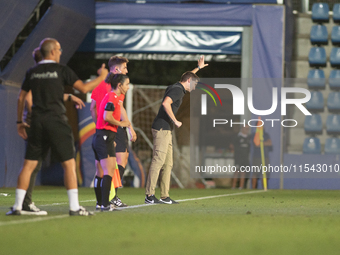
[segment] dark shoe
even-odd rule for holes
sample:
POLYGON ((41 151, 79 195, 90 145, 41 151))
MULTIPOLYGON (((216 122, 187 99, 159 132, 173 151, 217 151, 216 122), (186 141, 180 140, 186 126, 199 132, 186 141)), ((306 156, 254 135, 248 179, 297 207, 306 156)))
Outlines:
POLYGON ((94 215, 93 212, 88 211, 83 207, 81 205, 78 211, 74 211, 70 210, 69 213, 70 216, 89 216, 94 215))
POLYGON ((101 209, 102 212, 107 211, 112 211, 116 210, 116 208, 114 204, 109 204, 108 206, 104 207, 102 204, 101 209))
POLYGON ((24 206, 21 212, 22 215, 36 215, 40 216, 42 215, 46 215, 48 214, 47 211, 43 211, 39 209, 39 208, 35 206, 34 202, 33 202, 27 206, 24 206))
POLYGON ((173 200, 169 197, 168 197, 164 199, 160 199, 161 202, 167 204, 178 204, 180 203, 173 200))
POLYGON ((112 204, 113 204, 117 207, 123 208, 124 207, 128 207, 128 205, 122 202, 119 197, 115 196, 110 202, 112 204))
POLYGON ((96 207, 96 211, 100 211, 101 209, 101 207, 97 202, 96 207))
POLYGON ((19 210, 13 210, 13 206, 12 208, 11 206, 10 211, 9 211, 5 214, 8 216, 21 215, 21 211, 19 210))
POLYGON ((151 196, 146 195, 145 199, 145 203, 148 204, 158 204, 163 203, 154 196, 156 195, 151 195, 151 196))

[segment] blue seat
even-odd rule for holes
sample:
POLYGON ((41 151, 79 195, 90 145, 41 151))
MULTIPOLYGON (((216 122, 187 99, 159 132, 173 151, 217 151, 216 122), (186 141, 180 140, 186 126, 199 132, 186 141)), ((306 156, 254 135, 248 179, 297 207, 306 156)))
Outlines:
POLYGON ((332 138, 327 138, 325 144, 325 150, 324 148, 325 154, 340 154, 340 140, 339 138, 331 137, 332 138))
POLYGON ((304 122, 304 129, 306 134, 322 134, 323 129, 321 116, 318 114, 314 114, 312 115, 307 115, 304 122))
POLYGON ((311 91, 311 98, 305 105, 306 108, 312 112, 322 112, 324 109, 324 99, 322 93, 319 91, 311 91))
POLYGON ((332 69, 330 73, 329 79, 328 81, 329 85, 332 90, 340 90, 340 70, 338 69, 332 69))
POLYGON ((334 135, 339 135, 340 133, 340 115, 331 114, 329 115, 328 116, 326 122, 326 130, 327 134, 334 135))
POLYGON ((331 51, 330 58, 330 60, 331 66, 337 68, 335 67, 340 67, 340 48, 338 47, 333 47, 331 51))
POLYGON ((308 58, 310 66, 313 67, 326 67, 327 63, 327 60, 325 48, 321 47, 312 47, 310 50, 308 58))
POLYGON ((340 26, 333 26, 331 33, 331 40, 333 45, 338 46, 340 45, 340 26))
POLYGON ((330 112, 334 113, 336 112, 340 112, 340 92, 332 92, 328 94, 327 103, 327 107, 329 111, 330 112))
POLYGON ((334 23, 340 23, 340 4, 338 3, 336 4, 334 4, 333 7, 333 19, 334 23))
POLYGON ((310 69, 307 78, 307 83, 309 88, 312 89, 325 89, 326 80, 325 77, 324 71, 321 69, 310 69))
POLYGON ((326 3, 314 3, 312 7, 312 18, 313 22, 320 23, 328 23, 329 21, 329 5, 326 3))
POLYGON ((311 29, 310 36, 310 40, 312 45, 328 45, 328 32, 326 27, 327 26, 318 24, 319 25, 313 25, 311 29))
POLYGON ((305 138, 303 146, 303 153, 306 154, 321 154, 321 146, 319 138, 315 137, 308 137, 306 138, 305 138))

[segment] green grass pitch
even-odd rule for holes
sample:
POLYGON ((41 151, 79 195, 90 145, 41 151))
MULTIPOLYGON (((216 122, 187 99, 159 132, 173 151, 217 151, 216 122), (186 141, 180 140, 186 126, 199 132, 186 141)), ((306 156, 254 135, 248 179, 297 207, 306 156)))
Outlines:
MULTIPOLYGON (((14 189, 0 189, 0 193, 10 193, 12 196, 0 196, 0 254, 46 254, 50 255, 59 254, 67 255, 82 254, 139 254, 282 254, 340 254, 340 191, 314 191, 270 190, 266 192, 250 193, 246 190, 209 189, 171 190, 171 198, 178 200, 185 200, 178 205, 160 205, 144 206, 111 212, 99 213, 91 217, 69 217, 67 194, 63 187, 36 187, 33 199, 38 207, 49 212, 49 216, 4 216, 8 209, 14 202, 14 189), (186 200, 191 198, 201 198, 213 195, 213 198, 186 200)), ((119 190, 119 196, 130 205, 140 205, 144 203, 144 189, 123 188, 119 190)), ((79 188, 79 198, 81 205, 94 211, 94 190, 87 188, 79 188)), ((160 195, 158 189, 156 195, 160 195)))

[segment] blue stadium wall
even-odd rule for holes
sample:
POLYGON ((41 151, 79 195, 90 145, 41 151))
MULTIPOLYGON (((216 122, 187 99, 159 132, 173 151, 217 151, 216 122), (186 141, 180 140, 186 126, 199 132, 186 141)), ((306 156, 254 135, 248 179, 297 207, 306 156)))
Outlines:
MULTIPOLYGON (((155 25, 179 25, 202 26, 253 26, 253 77, 279 78, 283 78, 283 38, 284 6, 274 5, 260 5, 242 4, 242 5, 208 4, 140 4, 101 2, 97 2, 95 10, 96 14, 95 24, 132 24, 155 25)), ((18 171, 18 166, 13 167, 9 166, 7 162, 16 162, 20 165, 21 156, 8 155, 3 154, 0 158, 1 168, 5 175, 10 177, 10 181, 8 178, 2 179, 0 186, 14 186, 18 171)), ((12 64, 1 75, 5 78, 12 77, 18 82, 18 76, 14 77, 14 67, 18 70, 18 65, 12 64)), ((273 153, 271 161, 275 164, 280 164, 280 157, 273 153)), ((273 140, 275 150, 280 151, 280 140, 273 140)), ((2 108, 9 112, 9 108, 16 108, 15 103, 11 103, 10 105, 6 105, 2 108)), ((32 49, 36 46, 38 41, 35 37, 29 45, 32 49)), ((17 137, 15 129, 12 129, 8 137, 17 137)), ((2 148, 7 148, 9 144, 2 139, 2 148)), ((277 135, 281 130, 273 130, 277 135)), ((29 66, 19 69, 20 70, 26 70, 29 66)), ((23 145, 18 147, 22 151, 23 145)))
MULTIPOLYGON (((221 1, 211 1, 215 4, 165 4, 153 3, 139 4, 131 3, 97 2, 95 6, 95 24, 154 25, 222 26, 253 26, 252 74, 252 78, 283 78, 284 60, 284 27, 285 7, 281 5, 225 4, 217 4, 221 1)), ((1 85, 0 92, 2 113, 0 127, 0 187, 5 187, 15 186, 17 175, 23 160, 23 144, 16 133, 16 129, 13 125, 15 118, 16 99, 14 95, 18 92, 18 88, 11 88, 1 85)), ((273 151, 270 155, 271 165, 281 165, 280 153, 281 149, 281 127, 268 129, 273 142, 273 151)), ((275 178, 270 181, 270 188, 279 188, 279 176, 271 176, 275 178)), ((14 69, 25 70, 30 66, 20 68, 14 65, 11 71, 4 74, 4 78, 14 76, 14 69)), ((279 106, 276 111, 267 118, 275 119, 281 118, 279 106)), ((254 102, 255 106, 261 105, 263 95, 254 96, 254 102)), ((26 46, 27 52, 33 50, 38 39, 26 46)), ((272 91, 264 84, 262 88, 259 84, 258 91, 272 91)), ((281 89, 281 83, 274 85, 281 89)), ((15 77, 16 82, 21 77, 15 77)), ((242 1, 248 4, 249 1, 242 1)), ((267 1, 272 3, 275 1, 267 1)))
MULTIPOLYGON (((222 5, 218 4, 166 4, 150 3, 142 4, 128 3, 96 2, 96 24, 105 25, 129 25, 150 26, 154 25, 204 27, 252 26, 253 32, 252 78, 275 78, 280 81, 283 77, 284 49, 284 31, 285 7, 281 5, 263 5, 241 4, 222 5)), ((281 165, 281 160, 280 156, 281 148, 281 127, 277 126, 276 127, 267 129, 272 139, 273 145, 273 151, 270 155, 270 162, 274 165, 281 165)), ((256 90, 261 92, 254 95, 254 104, 257 109, 267 109, 263 99, 264 97, 271 98, 271 87, 263 83, 258 83, 256 90)), ((95 41, 89 39, 90 43, 83 42, 81 49, 87 51, 102 52, 102 48, 107 47, 107 45, 103 46, 99 40, 95 41)), ((270 183, 270 188, 279 188, 279 176, 272 175, 273 178, 270 183)), ((266 117, 269 119, 281 119, 281 109, 279 106, 276 111, 271 115, 266 117)), ((281 82, 268 85, 281 88, 281 82)), ((134 53, 138 53, 138 49, 134 49, 134 53)), ((208 54, 211 52, 200 52, 199 53, 208 54)), ((257 116, 253 116, 252 119, 257 118, 257 116)), ((123 43, 118 43, 118 45, 123 45, 123 43)), ((123 52, 129 50, 125 48, 123 52)), ((141 48, 141 53, 145 50, 141 48)))
MULTIPOLYGON (((63 53, 61 57, 61 63, 66 64, 77 49, 94 23, 95 21, 95 5, 94 0, 53 0, 51 6, 36 26, 5 68, 0 72, 0 107, 1 111, 0 116, 0 187, 12 187, 16 186, 18 174, 23 163, 24 155, 24 141, 17 135, 16 120, 16 115, 17 101, 20 85, 25 75, 26 70, 34 64, 32 57, 32 52, 39 44, 42 39, 49 37, 58 39, 63 49, 63 53)), ((16 37, 25 25, 32 12, 39 1, 28 0, 26 1, 16 0, 10 1, 4 0, 0 0, 0 10, 2 22, 0 26, 0 56, 2 58, 14 41, 16 37)))

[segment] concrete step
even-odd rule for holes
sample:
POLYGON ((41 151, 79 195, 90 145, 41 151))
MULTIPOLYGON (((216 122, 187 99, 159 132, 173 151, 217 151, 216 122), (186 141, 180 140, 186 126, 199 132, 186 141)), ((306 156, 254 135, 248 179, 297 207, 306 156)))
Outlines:
MULTIPOLYGON (((293 48, 292 75, 293 79, 290 82, 292 86, 308 89, 307 82, 307 76, 310 69, 308 61, 308 56, 310 48, 313 47, 310 42, 310 34, 311 28, 314 24, 311 19, 311 14, 305 14, 299 13, 294 15, 295 21, 294 41, 293 48)), ((298 120, 298 124, 290 133, 290 129, 285 128, 285 131, 289 132, 288 145, 287 149, 289 153, 294 153, 301 154, 304 140, 310 136, 305 134, 304 125, 305 116, 296 106, 288 106, 289 115, 286 117, 298 120)), ((317 136, 320 140, 322 147, 322 151, 324 150, 325 140, 329 137, 326 132, 326 120, 329 113, 327 107, 326 108, 327 97, 330 91, 329 87, 326 83, 326 88, 322 92, 325 102, 324 112, 320 113, 323 124, 323 133, 317 136)), ((332 69, 329 62, 330 53, 333 46, 330 40, 330 36, 332 28, 335 25, 331 18, 329 23, 325 24, 329 34, 329 44, 325 47, 328 58, 327 67, 321 69, 325 71, 326 82, 332 69)), ((296 98, 300 97, 297 94, 296 98)))
MULTIPOLYGON (((315 46, 311 45, 310 40, 305 38, 296 38, 298 39, 294 40, 293 54, 292 58, 296 60, 301 60, 308 61, 308 56, 311 48, 315 46)), ((330 42, 328 45, 321 46, 326 50, 327 61, 329 62, 329 59, 331 51, 333 47, 333 44, 332 46, 330 42)), ((327 64, 330 65, 330 63, 327 64)))
MULTIPOLYGON (((309 34, 311 30, 311 27, 317 23, 313 23, 313 22, 311 18, 311 14, 305 14, 299 13, 294 15, 295 27, 294 25, 295 30, 295 32, 294 30, 295 35, 306 34, 310 35, 309 34)), ((327 28, 329 34, 330 34, 333 26, 336 25, 333 21, 331 17, 330 16, 330 21, 331 22, 322 24, 325 25, 327 28)))
MULTIPOLYGON (((309 71, 311 69, 313 69, 309 66, 308 59, 307 57, 306 60, 292 60, 291 64, 292 66, 292 70, 291 72, 292 78, 301 78, 306 79, 309 71)), ((326 79, 328 79, 330 72, 333 68, 331 68, 330 64, 328 61, 327 66, 328 67, 322 68, 324 70, 326 79)))
MULTIPOLYGON (((305 134, 304 129, 302 128, 294 128, 294 132, 291 132, 290 135, 289 143, 287 147, 288 154, 289 153, 300 153, 300 155, 303 151, 303 145, 305 138, 310 137, 310 135, 305 134)), ((320 140, 322 151, 324 151, 325 143, 326 139, 332 136, 327 135, 326 131, 324 129, 324 132, 320 135, 316 135, 316 137, 320 139, 320 140)))

